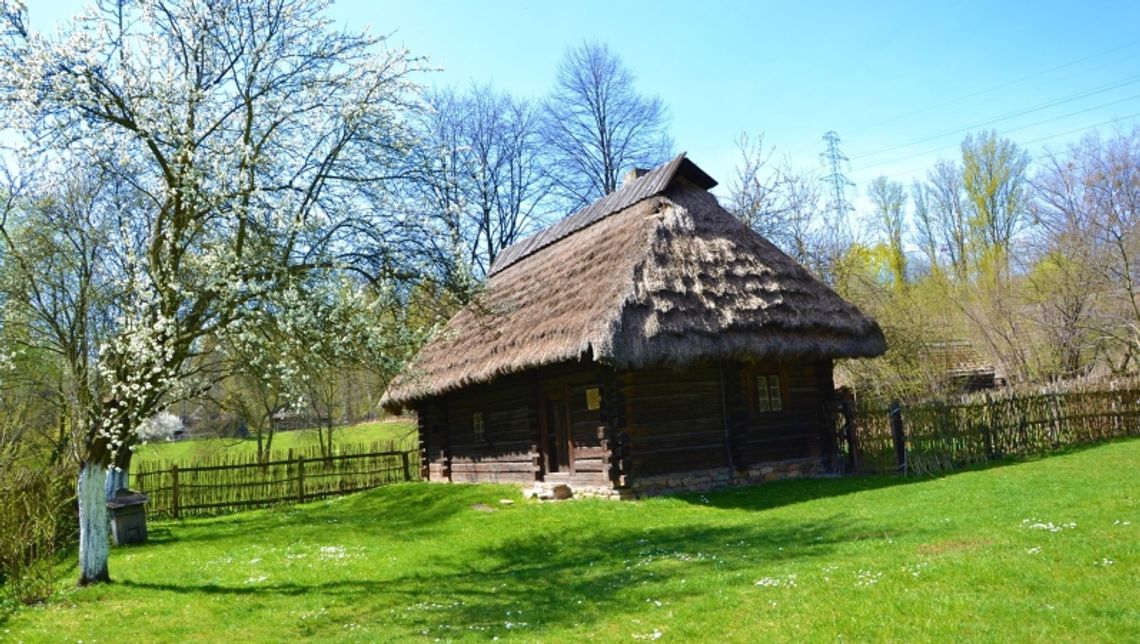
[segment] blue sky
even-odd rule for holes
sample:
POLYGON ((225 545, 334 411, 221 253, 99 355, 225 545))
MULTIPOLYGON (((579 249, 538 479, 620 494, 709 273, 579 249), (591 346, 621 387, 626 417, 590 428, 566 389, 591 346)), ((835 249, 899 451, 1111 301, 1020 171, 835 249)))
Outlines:
MULTIPOLYGON (((636 74, 641 92, 660 96, 670 108, 675 145, 726 185, 736 162, 735 139, 742 131, 765 134, 765 141, 802 168, 817 169, 824 131, 838 131, 860 194, 878 173, 908 182, 940 157, 953 158, 965 133, 991 127, 1039 155, 1045 146, 1060 147, 1100 122, 1104 131, 1140 119, 1140 2, 871 2, 849 3, 732 1, 700 3, 671 1, 552 2, 505 0, 477 2, 454 0, 404 2, 339 0, 332 9, 336 21, 356 27, 366 25, 432 60, 442 71, 423 76, 426 84, 463 86, 486 82, 521 96, 539 98, 550 89, 556 65, 566 49, 588 38, 606 42, 636 74)), ((81 0, 28 0, 34 26, 46 27, 82 6, 81 0)))

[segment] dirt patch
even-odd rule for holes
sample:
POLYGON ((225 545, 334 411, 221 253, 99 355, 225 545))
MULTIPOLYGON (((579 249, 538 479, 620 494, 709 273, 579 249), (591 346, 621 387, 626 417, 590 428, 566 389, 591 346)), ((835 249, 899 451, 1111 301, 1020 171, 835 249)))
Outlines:
POLYGON ((955 539, 920 545, 918 548, 918 553, 927 555, 950 554, 978 550, 992 545, 993 541, 989 539, 977 538, 970 538, 966 539, 955 539))

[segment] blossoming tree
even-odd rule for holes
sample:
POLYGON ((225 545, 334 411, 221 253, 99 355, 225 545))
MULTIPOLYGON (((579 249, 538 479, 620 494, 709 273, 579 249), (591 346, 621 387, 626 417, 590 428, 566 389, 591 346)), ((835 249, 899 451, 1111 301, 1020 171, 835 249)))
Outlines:
POLYGON ((5 32, 0 51, 0 119, 23 137, 13 157, 18 166, 63 177, 93 166, 132 196, 117 216, 117 227, 105 242, 118 261, 108 331, 92 350, 91 394, 79 419, 83 438, 78 489, 80 513, 80 585, 109 580, 104 479, 138 439, 137 427, 174 401, 196 393, 224 374, 224 361, 205 359, 212 349, 227 342, 248 344, 258 324, 270 318, 277 328, 321 329, 335 337, 339 330, 318 318, 331 307, 313 306, 307 299, 323 282, 350 274, 374 276, 398 259, 384 242, 384 209, 376 198, 408 144, 402 117, 419 99, 409 75, 419 66, 405 51, 387 48, 383 37, 339 31, 323 16, 327 0, 102 0, 52 36, 31 31, 24 6, 2 0, 5 32))

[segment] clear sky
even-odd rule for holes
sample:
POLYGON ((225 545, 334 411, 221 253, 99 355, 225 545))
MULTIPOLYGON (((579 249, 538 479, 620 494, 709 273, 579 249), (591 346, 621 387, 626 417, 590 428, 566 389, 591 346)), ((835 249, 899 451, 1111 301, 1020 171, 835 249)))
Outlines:
MULTIPOLYGON (((736 160, 734 140, 741 132, 764 133, 766 142, 804 168, 818 168, 823 132, 835 129, 851 162, 849 175, 860 192, 880 173, 909 183, 940 157, 955 158, 965 133, 991 127, 1039 154, 1045 146, 1060 147, 1099 123, 1104 131, 1140 120, 1140 1, 1085 1, 851 2, 847 3, 731 1, 698 3, 667 0, 578 1, 340 0, 333 9, 335 19, 350 27, 368 26, 429 59, 444 70, 423 76, 425 84, 465 86, 473 82, 489 83, 520 96, 539 98, 549 90, 558 61, 567 48, 590 38, 606 42, 635 73, 642 93, 659 95, 670 108, 675 145, 725 185, 730 182, 736 160)), ((27 0, 34 26, 47 27, 82 6, 82 0, 27 0)))

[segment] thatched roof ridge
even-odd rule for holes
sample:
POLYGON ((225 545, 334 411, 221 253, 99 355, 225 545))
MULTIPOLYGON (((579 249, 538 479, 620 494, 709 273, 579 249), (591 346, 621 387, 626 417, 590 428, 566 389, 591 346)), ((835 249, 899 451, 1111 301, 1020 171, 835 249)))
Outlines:
POLYGON ((677 179, 682 178, 699 187, 706 190, 716 186, 717 182, 689 160, 683 152, 672 160, 650 171, 589 205, 531 236, 504 249, 496 258, 488 275, 493 275, 522 259, 608 216, 621 211, 647 198, 659 194, 677 179))
MULTIPOLYGON (((538 366, 586 358, 621 368, 676 365, 719 359, 767 359, 877 356, 887 349, 879 326, 785 254, 727 212, 700 185, 675 173, 658 193, 638 199, 616 213, 598 217, 562 237, 522 254, 492 274, 479 301, 457 313, 386 391, 382 404, 390 408, 538 366)), ((680 157, 653 172, 685 160, 680 157)))

